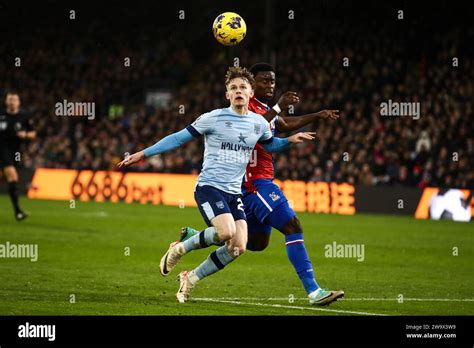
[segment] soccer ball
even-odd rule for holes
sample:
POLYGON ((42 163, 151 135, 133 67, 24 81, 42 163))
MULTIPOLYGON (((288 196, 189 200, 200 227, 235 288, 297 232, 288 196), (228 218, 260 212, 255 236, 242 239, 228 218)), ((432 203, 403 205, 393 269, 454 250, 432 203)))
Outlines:
POLYGON ((215 20, 213 24, 213 32, 214 36, 218 42, 224 45, 228 46, 232 46, 237 44, 241 42, 244 38, 246 34, 246 26, 245 22, 241 16, 235 13, 231 12, 226 12, 219 15, 215 20))

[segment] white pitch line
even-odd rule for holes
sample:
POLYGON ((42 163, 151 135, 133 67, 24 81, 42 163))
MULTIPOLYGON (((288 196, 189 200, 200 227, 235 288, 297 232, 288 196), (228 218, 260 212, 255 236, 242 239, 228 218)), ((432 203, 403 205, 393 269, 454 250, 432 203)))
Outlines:
POLYGON ((207 302, 225 303, 241 305, 257 306, 277 308, 292 309, 304 310, 319 311, 339 313, 348 314, 365 315, 370 316, 386 316, 386 314, 373 313, 365 312, 354 311, 342 310, 328 309, 312 307, 308 307, 292 306, 276 304, 269 304, 254 302, 246 302, 227 300, 223 300, 212 298, 193 298, 192 300, 207 302))
MULTIPOLYGON (((217 300, 225 300, 248 301, 287 301, 291 298, 287 297, 275 298, 267 298, 245 297, 222 297, 218 298, 211 298, 217 300)), ((431 302, 474 302, 474 299, 457 299, 435 298, 403 298, 403 301, 417 301, 424 302, 422 301, 431 302)), ((342 298, 337 301, 390 301, 397 302, 400 300, 397 298, 342 298)), ((308 301, 308 298, 292 298, 292 300, 297 301, 308 301)))

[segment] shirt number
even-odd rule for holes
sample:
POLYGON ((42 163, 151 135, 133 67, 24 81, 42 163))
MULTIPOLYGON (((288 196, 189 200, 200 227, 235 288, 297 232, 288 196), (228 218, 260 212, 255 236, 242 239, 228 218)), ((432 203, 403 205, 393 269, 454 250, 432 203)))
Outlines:
POLYGON ((237 207, 237 209, 242 210, 240 211, 244 211, 244 207, 243 207, 244 205, 240 198, 238 198, 237 201, 239 203, 237 207))

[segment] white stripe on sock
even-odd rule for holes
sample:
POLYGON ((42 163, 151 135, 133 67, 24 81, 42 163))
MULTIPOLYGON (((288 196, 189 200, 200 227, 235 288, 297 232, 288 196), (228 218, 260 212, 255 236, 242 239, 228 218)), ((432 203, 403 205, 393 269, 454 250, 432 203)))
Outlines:
POLYGON ((297 239, 299 240, 290 241, 285 243, 285 245, 288 245, 296 243, 300 243, 300 242, 304 243, 304 240, 302 239, 297 239))

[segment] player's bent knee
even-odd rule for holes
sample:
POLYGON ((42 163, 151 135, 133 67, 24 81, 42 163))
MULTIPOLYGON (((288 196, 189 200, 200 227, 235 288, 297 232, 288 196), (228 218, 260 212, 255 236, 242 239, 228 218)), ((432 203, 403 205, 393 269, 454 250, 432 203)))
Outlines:
POLYGON ((235 223, 231 214, 223 214, 214 218, 211 222, 215 228, 220 240, 222 241, 226 241, 231 239, 235 236, 236 232, 236 228, 235 223))
POLYGON ((219 237, 222 241, 226 241, 232 239, 235 235, 235 228, 228 227, 224 229, 218 233, 219 237))
POLYGON ((293 218, 284 225, 282 232, 286 235, 300 233, 302 232, 302 228, 301 224, 299 220, 295 215, 293 218))
POLYGON ((231 223, 223 225, 222 225, 217 228, 217 232, 220 239, 220 240, 225 241, 232 239, 235 235, 236 233, 236 229, 235 224, 231 223))

